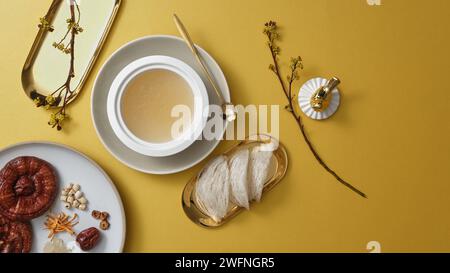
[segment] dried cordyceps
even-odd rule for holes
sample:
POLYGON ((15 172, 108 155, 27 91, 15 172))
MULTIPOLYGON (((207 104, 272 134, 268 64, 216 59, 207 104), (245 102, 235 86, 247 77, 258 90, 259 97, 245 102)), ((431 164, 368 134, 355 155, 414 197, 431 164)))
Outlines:
POLYGON ((270 50, 273 61, 273 63, 269 65, 269 69, 275 74, 281 85, 283 91, 288 101, 288 105, 284 108, 291 113, 299 127, 303 137, 306 143, 316 159, 323 168, 342 184, 366 199, 368 197, 362 192, 340 177, 337 173, 328 166, 320 156, 312 144, 306 132, 304 124, 301 115, 297 114, 293 105, 296 97, 292 92, 293 83, 299 79, 298 71, 304 68, 303 66, 301 57, 291 58, 290 65, 290 74, 286 77, 287 83, 285 83, 281 74, 279 62, 279 57, 281 50, 277 43, 280 38, 277 25, 275 21, 270 21, 265 24, 263 32, 267 37, 268 41, 267 44, 270 50))

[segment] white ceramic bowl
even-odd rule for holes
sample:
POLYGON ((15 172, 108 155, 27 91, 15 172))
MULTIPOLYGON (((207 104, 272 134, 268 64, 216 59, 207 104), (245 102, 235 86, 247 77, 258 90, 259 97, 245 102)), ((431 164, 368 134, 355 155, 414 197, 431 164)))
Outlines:
MULTIPOLYGON (((219 137, 211 140, 205 138, 195 141, 190 147, 175 155, 164 157, 151 157, 136 152, 130 149, 121 142, 112 129, 107 113, 107 104, 108 94, 113 81, 122 69, 133 61, 147 56, 162 55, 174 57, 184 62, 193 68, 201 77, 208 91, 210 105, 220 105, 221 101, 216 94, 214 88, 208 80, 195 58, 183 39, 175 36, 161 35, 143 37, 128 43, 111 55, 101 68, 95 81, 91 94, 91 113, 94 126, 99 139, 106 149, 116 159, 132 169, 145 173, 162 175, 178 173, 195 166, 213 152, 220 142, 219 137)), ((224 74, 219 65, 210 54, 201 47, 196 45, 200 55, 210 69, 214 79, 219 87, 219 90, 227 101, 231 101, 231 94, 224 74)), ((216 128, 217 135, 223 135, 227 127, 227 123, 223 120, 223 125, 216 128)))
POLYGON ((197 73, 187 64, 173 57, 163 56, 150 56, 139 59, 126 66, 117 76, 112 84, 108 95, 107 106, 107 110, 108 118, 115 134, 125 146, 141 154, 154 157, 164 157, 176 154, 184 150, 194 143, 201 135, 207 121, 207 116, 209 112, 209 100, 206 88, 203 82, 197 73), (168 70, 177 74, 183 78, 189 85, 194 97, 194 113, 192 113, 192 125, 178 137, 168 142, 162 143, 153 143, 140 139, 128 129, 123 119, 121 107, 122 98, 127 86, 135 77, 144 72, 155 69, 162 70, 168 70))

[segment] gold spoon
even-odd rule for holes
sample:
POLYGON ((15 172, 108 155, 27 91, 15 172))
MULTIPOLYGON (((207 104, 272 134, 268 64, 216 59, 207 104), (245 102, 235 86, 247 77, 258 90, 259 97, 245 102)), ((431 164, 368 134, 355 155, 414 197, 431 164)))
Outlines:
POLYGON ((224 113, 224 119, 230 122, 234 121, 236 119, 236 115, 234 105, 229 102, 227 102, 223 96, 212 75, 208 68, 203 59, 200 55, 187 30, 179 18, 176 14, 173 14, 174 20, 178 30, 196 59, 202 69, 208 80, 211 84, 215 92, 221 101, 223 113, 224 113))

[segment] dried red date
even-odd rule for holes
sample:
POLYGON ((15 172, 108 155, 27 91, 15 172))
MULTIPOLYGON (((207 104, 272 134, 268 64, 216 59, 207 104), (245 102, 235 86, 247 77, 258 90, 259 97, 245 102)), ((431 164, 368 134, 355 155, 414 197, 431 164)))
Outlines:
POLYGON ((93 227, 91 227, 79 233, 76 239, 77 243, 79 244, 81 249, 84 251, 88 251, 92 249, 98 244, 100 237, 100 232, 97 228, 93 227))

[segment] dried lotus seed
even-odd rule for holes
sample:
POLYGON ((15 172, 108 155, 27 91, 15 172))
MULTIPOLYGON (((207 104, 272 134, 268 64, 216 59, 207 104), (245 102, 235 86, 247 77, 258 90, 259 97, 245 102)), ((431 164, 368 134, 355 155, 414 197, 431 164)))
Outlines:
POLYGON ((80 190, 80 185, 79 184, 75 184, 72 188, 75 192, 80 190))
POLYGON ((67 199, 67 202, 71 204, 74 202, 74 198, 71 196, 70 195, 67 199))
POLYGON ((68 195, 68 191, 63 190, 61 193, 62 196, 67 196, 68 195))
POLYGON ((87 203, 87 199, 84 197, 82 197, 77 200, 82 204, 86 204, 87 203))
POLYGON ((71 205, 70 204, 66 202, 64 206, 65 206, 66 209, 70 209, 71 207, 71 205))
POLYGON ((75 198, 78 199, 82 197, 83 193, 81 191, 77 191, 74 195, 75 198))
POLYGON ((86 210, 87 206, 86 208, 86 204, 80 204, 79 209, 83 211, 86 210))
POLYGON ((71 189, 68 194, 70 196, 74 196, 74 195, 76 192, 72 189, 71 189))
POLYGON ((60 199, 61 201, 66 202, 68 197, 63 195, 60 197, 60 199))
POLYGON ((73 201, 72 205, 74 208, 78 208, 80 204, 76 199, 75 201, 73 201))

